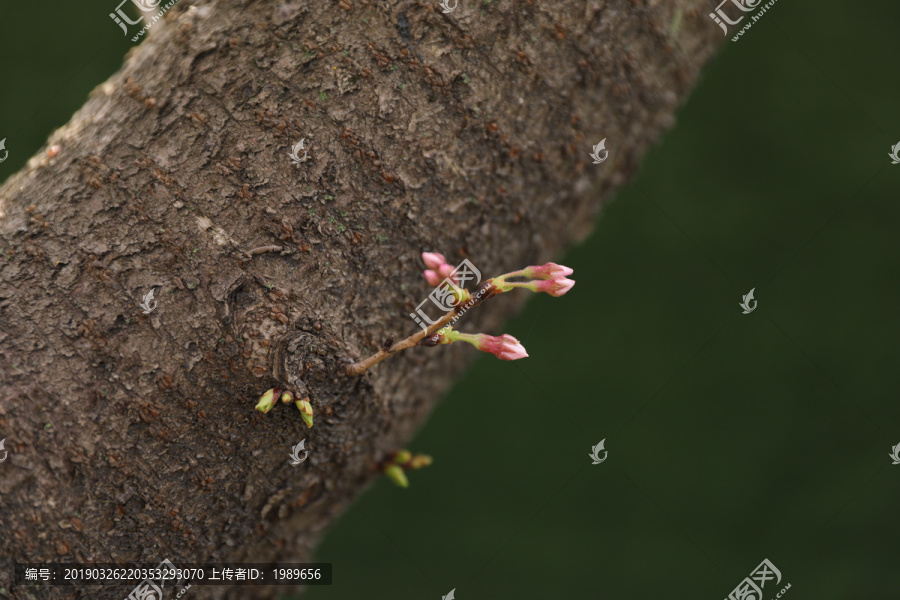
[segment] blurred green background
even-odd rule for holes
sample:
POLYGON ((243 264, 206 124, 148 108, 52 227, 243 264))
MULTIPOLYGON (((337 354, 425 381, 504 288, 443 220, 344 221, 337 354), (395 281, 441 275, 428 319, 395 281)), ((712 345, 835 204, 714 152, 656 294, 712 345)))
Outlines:
MULTIPOLYGON (((435 465, 411 475, 411 488, 402 491, 382 478, 342 517, 318 551, 317 560, 334 563, 334 586, 309 589, 304 600, 359 598, 438 599, 455 587, 457 599, 635 598, 723 598, 766 557, 784 575, 780 586, 766 586, 766 599, 790 582, 789 598, 898 598, 900 574, 900 467, 887 456, 900 439, 897 366, 900 165, 891 165, 887 153, 900 139, 900 83, 896 45, 900 4, 883 0, 862 4, 780 0, 735 44, 728 39, 677 116, 677 124, 647 156, 641 170, 602 215, 593 236, 558 261, 575 268, 576 288, 562 299, 535 297, 505 331, 523 340, 531 358, 509 364, 484 355, 455 387, 409 447, 435 456, 435 465), (603 438, 609 459, 593 467, 587 454, 603 438), (759 305, 745 316, 737 304, 752 287, 759 305), (488 385, 508 390, 501 398, 483 393, 488 385)), ((0 181, 16 171, 83 102, 88 92, 118 68, 130 45, 107 16, 116 2, 88 0, 77 4, 7 3, 0 6, 0 139, 6 137, 10 158, 0 166, 0 181)), ((606 145, 613 155, 619 142, 612 134, 606 145)))

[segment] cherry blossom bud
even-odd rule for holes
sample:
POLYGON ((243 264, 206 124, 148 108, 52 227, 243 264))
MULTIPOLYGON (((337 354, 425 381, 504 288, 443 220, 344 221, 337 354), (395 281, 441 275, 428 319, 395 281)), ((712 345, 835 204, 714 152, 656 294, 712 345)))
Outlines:
POLYGON ((418 454, 412 457, 408 465, 410 469, 419 469, 426 466, 432 464, 433 460, 431 456, 418 454))
POLYGON ((281 396, 281 401, 286 404, 288 404, 294 401, 294 397, 293 393, 289 391, 285 391, 281 396))
POLYGON ((480 350, 493 354, 502 360, 515 360, 527 357, 528 355, 525 349, 517 339, 510 335, 504 334, 499 337, 484 335, 482 334, 483 339, 480 344, 475 346, 480 350))
MULTIPOLYGON (((255 409, 265 414, 271 410, 277 400, 276 389, 274 388, 266 391, 259 399, 255 409)), ((278 389, 278 394, 280 394, 282 390, 278 389)))
POLYGON ((438 253, 434 253, 424 252, 422 254, 422 258, 426 266, 431 270, 438 270, 441 266, 447 262, 444 256, 438 253))
POLYGON ((472 344, 479 350, 493 354, 502 360, 515 360, 527 357, 528 355, 525 349, 517 339, 512 336, 507 334, 497 337, 484 334, 464 334, 453 330, 444 335, 440 343, 446 344, 461 341, 472 344))
POLYGON ((445 264, 440 265, 438 269, 438 273, 443 281, 444 278, 451 278, 455 270, 455 268, 450 265, 445 263, 445 264))
POLYGON ((408 462, 412 459, 412 454, 407 450, 399 450, 396 454, 393 460, 394 464, 403 465, 408 462))
POLYGON ((295 404, 300 411, 303 420, 310 429, 313 425, 313 411, 308 398, 295 402, 295 404))
POLYGON ((408 480, 402 468, 397 465, 390 465, 384 468, 384 472, 386 476, 397 485, 404 488, 408 487, 408 480))
POLYGON ((443 279, 436 271, 432 270, 424 270, 423 274, 428 283, 433 286, 437 286, 441 283, 443 279))
POLYGON ((572 268, 549 262, 540 266, 529 266, 523 270, 523 274, 527 277, 534 279, 548 280, 560 277, 566 277, 574 273, 572 268))
POLYGON ((555 297, 560 297, 566 293, 575 285, 575 281, 564 277, 558 277, 548 280, 534 282, 534 287, 530 287, 535 291, 540 292, 545 292, 555 297))

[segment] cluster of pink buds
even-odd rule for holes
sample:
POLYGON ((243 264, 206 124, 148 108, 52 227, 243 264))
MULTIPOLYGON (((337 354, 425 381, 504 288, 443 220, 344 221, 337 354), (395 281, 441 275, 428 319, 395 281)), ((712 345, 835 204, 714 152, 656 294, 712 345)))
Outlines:
MULTIPOLYGON (((446 258, 441 253, 433 253, 423 252, 422 257, 423 261, 428 268, 422 273, 429 284, 436 287, 442 284, 446 279, 455 284, 459 283, 456 273, 456 268, 447 263, 446 258)), ((454 295, 457 304, 469 302, 471 296, 467 290, 466 290, 455 285, 449 291, 454 295)))
MULTIPOLYGON (((507 334, 497 337, 484 334, 465 334, 454 330, 453 325, 465 312, 494 296, 520 288, 549 294, 555 297, 564 296, 576 283, 567 277, 574 272, 571 268, 553 263, 528 267, 488 279, 472 292, 465 290, 457 274, 462 271, 462 265, 457 269, 451 266, 442 253, 424 252, 421 257, 427 269, 422 273, 430 285, 447 287, 441 291, 453 296, 455 300, 452 309, 446 309, 446 314, 435 322, 429 319, 430 325, 421 324, 423 330, 396 344, 391 337, 376 354, 348 366, 347 374, 358 375, 392 354, 417 345, 432 346, 464 342, 474 345, 478 350, 492 354, 503 360, 515 360, 529 356, 517 338, 507 334)), ((473 266, 467 260, 463 263, 473 266)))
POLYGON ((544 292, 556 297, 560 297, 569 291, 574 286, 575 281, 567 278, 574 272, 571 268, 553 263, 547 263, 540 266, 529 266, 524 269, 502 275, 492 280, 497 287, 503 292, 507 292, 517 287, 528 289, 534 292, 544 292), (506 280, 513 277, 523 277, 532 280, 524 282, 510 282, 506 280))
POLYGON ((455 268, 447 263, 446 259, 442 254, 426 252, 422 254, 422 258, 427 268, 423 273, 424 276, 430 285, 435 286, 439 285, 444 279, 449 278, 452 280, 455 268))
MULTIPOLYGON (((567 278, 574 272, 571 268, 553 263, 547 263, 539 266, 530 266, 518 271, 507 273, 490 279, 478 290, 490 289, 488 297, 511 291, 517 288, 527 289, 534 292, 544 292, 556 297, 562 296, 574 286, 575 281, 567 278), (526 281, 509 281, 515 278, 526 279, 526 281)), ((516 338, 508 334, 497 337, 484 334, 466 334, 453 330, 451 324, 424 338, 421 345, 432 346, 460 341, 474 345, 478 350, 492 354, 503 360, 517 360, 528 356, 526 350, 516 338)), ((423 259, 427 263, 439 259, 443 262, 440 267, 446 271, 447 263, 441 254, 423 253, 423 259)), ((426 279, 431 281, 426 270, 426 279)))
MULTIPOLYGON (((574 272, 571 268, 553 263, 548 263, 538 266, 531 266, 492 278, 486 283, 491 283, 498 288, 498 293, 507 292, 517 287, 528 289, 535 292, 545 292, 557 297, 562 296, 574 286, 575 281, 567 278, 574 272), (526 278, 531 281, 506 281, 510 278, 526 278)), ((421 257, 428 268, 422 273, 429 284, 436 286, 442 283, 445 278, 456 282, 456 269, 450 265, 443 254, 424 252, 421 257)))

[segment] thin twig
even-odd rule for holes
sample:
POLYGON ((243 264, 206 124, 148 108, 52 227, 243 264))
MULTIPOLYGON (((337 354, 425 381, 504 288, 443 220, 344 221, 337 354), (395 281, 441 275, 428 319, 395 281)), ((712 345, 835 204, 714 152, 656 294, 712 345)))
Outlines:
POLYGON ((433 334, 451 322, 460 313, 462 308, 468 310, 477 306, 489 298, 498 293, 497 288, 493 285, 494 279, 489 279, 481 285, 477 291, 465 305, 459 304, 438 321, 429 326, 426 330, 422 330, 395 344, 386 349, 382 348, 378 352, 363 360, 349 365, 346 370, 348 375, 360 375, 371 367, 397 352, 417 345, 422 339, 433 334))
POLYGON ((423 338, 434 333, 450 322, 456 314, 456 308, 446 314, 438 321, 424 330, 422 330, 395 344, 386 350, 382 349, 371 356, 363 360, 352 364, 347 367, 347 375, 359 375, 363 373, 368 369, 393 354, 399 351, 416 346, 423 338))

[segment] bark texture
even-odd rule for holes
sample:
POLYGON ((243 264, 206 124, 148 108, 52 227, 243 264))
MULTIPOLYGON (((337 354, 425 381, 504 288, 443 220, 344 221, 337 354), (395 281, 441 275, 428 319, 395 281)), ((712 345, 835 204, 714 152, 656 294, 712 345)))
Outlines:
MULTIPOLYGON (((421 276, 420 251, 443 252, 454 265, 466 256, 487 276, 544 262, 587 232, 604 199, 634 171, 647 148, 673 120, 673 112, 721 38, 707 18, 709 0, 461 0, 453 13, 443 14, 436 0, 280 2, 181 0, 67 124, 47 140, 59 153, 42 152, 0 188, 0 432, 10 456, 0 467, 0 560, 113 562, 306 560, 328 524, 377 476, 377 463, 407 441, 475 351, 462 345, 405 350, 359 378, 343 374, 344 360, 364 358, 392 335, 398 340, 417 330, 408 314, 431 290, 421 276), (294 406, 278 405, 266 416, 253 410, 258 396, 276 384, 309 391, 316 424, 307 430, 294 406), (305 437, 311 454, 302 467, 290 468, 288 449, 305 437), (593 166, 587 153, 605 137, 611 158, 593 166), (293 165, 287 153, 303 137, 309 154, 305 163, 293 165), (159 307, 146 316, 138 305, 153 287, 159 307)), ((494 333, 525 294, 506 294, 466 315, 463 329, 494 333)), ((193 587, 191 598, 269 598, 274 589, 193 587)), ((120 588, 53 588, 52 598, 122 598, 120 588)), ((0 596, 50 598, 50 592, 11 586, 10 570, 0 569, 0 596)))

